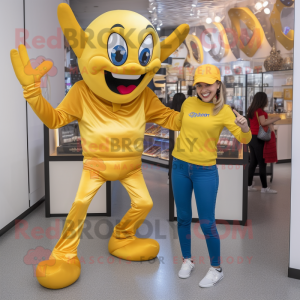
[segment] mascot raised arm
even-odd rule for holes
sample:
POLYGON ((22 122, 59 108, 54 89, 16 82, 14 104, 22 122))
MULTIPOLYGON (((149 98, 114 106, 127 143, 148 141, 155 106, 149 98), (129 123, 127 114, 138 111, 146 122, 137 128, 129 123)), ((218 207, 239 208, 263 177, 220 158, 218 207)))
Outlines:
POLYGON ((152 239, 140 239, 135 236, 136 229, 142 224, 153 205, 142 174, 141 160, 146 122, 153 122, 171 130, 180 130, 181 122, 178 113, 164 106, 156 96, 147 86, 166 58, 183 42, 189 31, 189 25, 182 24, 170 36, 160 43, 157 32, 146 18, 134 12, 118 10, 102 14, 91 23, 84 32, 79 25, 70 7, 66 4, 59 4, 58 9, 58 18, 62 29, 76 55, 83 80, 75 83, 56 110, 43 98, 40 87, 40 79, 52 68, 52 62, 46 61, 33 70, 25 46, 21 44, 17 50, 11 50, 11 60, 16 75, 24 90, 23 94, 32 109, 46 126, 52 129, 61 127, 73 121, 78 120, 84 159, 82 175, 76 197, 67 218, 61 235, 48 260, 41 262, 37 267, 36 273, 39 282, 42 286, 52 289, 64 288, 76 281, 80 275, 81 267, 77 254, 77 249, 89 205, 100 187, 107 181, 119 180, 127 191, 131 199, 131 207, 114 230, 108 245, 109 252, 118 258, 135 261, 150 260, 157 256, 159 249, 159 243, 152 239))

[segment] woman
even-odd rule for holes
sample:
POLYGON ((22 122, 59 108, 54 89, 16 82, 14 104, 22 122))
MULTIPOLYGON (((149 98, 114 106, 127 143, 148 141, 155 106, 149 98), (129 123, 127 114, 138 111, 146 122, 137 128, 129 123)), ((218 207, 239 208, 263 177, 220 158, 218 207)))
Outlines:
POLYGON ((259 173, 262 186, 261 193, 277 193, 277 191, 271 189, 267 185, 266 168, 266 164, 263 157, 264 141, 257 138, 257 136, 259 129, 259 123, 263 126, 269 126, 272 131, 274 131, 273 123, 281 119, 280 117, 268 118, 268 114, 264 110, 268 102, 267 93, 261 92, 256 93, 250 106, 247 113, 247 117, 250 123, 250 129, 252 133, 252 139, 249 144, 250 152, 250 163, 248 171, 248 191, 257 191, 257 189, 253 187, 253 178, 254 174, 257 164, 259 165, 259 173))
POLYGON ((215 222, 215 206, 219 181, 218 172, 216 164, 217 152, 217 142, 225 125, 240 142, 248 144, 251 139, 251 134, 246 119, 235 111, 237 118, 228 105, 224 105, 225 99, 225 88, 221 81, 220 72, 218 68, 212 65, 202 65, 196 69, 194 80, 196 86, 197 96, 187 98, 182 106, 180 117, 182 123, 179 137, 177 138, 173 153, 172 180, 173 191, 177 210, 178 231, 183 260, 182 266, 178 274, 179 278, 188 278, 194 268, 191 252, 191 227, 192 215, 191 202, 192 190, 194 190, 201 228, 205 236, 209 254, 211 266, 205 277, 199 283, 200 287, 211 287, 221 280, 224 275, 220 263, 220 241, 215 222))

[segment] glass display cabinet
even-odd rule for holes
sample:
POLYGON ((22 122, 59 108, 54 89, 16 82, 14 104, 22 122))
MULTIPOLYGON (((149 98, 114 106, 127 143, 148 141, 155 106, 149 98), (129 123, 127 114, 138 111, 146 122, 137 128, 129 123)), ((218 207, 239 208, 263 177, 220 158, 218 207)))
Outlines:
POLYGON ((287 118, 291 117, 292 110, 293 90, 293 70, 280 70, 254 74, 247 74, 247 109, 251 104, 253 100, 254 95, 258 92, 265 92, 268 97, 268 103, 265 109, 266 113, 287 113, 287 118))
POLYGON ((230 105, 230 106, 238 111, 241 115, 245 115, 246 113, 247 108, 246 103, 246 75, 229 75, 227 76, 223 76, 221 79, 224 84, 226 88, 226 104, 230 105))
POLYGON ((158 125, 154 123, 147 123, 146 126, 144 138, 144 149, 142 157, 142 161, 148 163, 157 165, 168 168, 169 164, 169 130, 158 125))

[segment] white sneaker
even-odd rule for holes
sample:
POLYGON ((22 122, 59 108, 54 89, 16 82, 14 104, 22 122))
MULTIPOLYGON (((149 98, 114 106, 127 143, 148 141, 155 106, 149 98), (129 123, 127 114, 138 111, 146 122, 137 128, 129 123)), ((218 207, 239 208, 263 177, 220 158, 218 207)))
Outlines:
POLYGON ((184 259, 183 263, 180 270, 178 274, 179 277, 184 279, 190 277, 191 273, 195 266, 193 262, 192 263, 191 259, 184 259))
POLYGON ((248 186, 248 192, 254 192, 258 190, 252 186, 248 186))
POLYGON ((264 193, 277 194, 277 191, 275 190, 270 189, 270 187, 266 187, 268 188, 263 188, 261 189, 261 193, 264 193))
POLYGON ((222 272, 217 271, 214 267, 210 267, 209 270, 204 278, 199 282, 199 286, 204 288, 205 287, 211 287, 215 285, 218 282, 224 278, 223 270, 220 271, 222 272))

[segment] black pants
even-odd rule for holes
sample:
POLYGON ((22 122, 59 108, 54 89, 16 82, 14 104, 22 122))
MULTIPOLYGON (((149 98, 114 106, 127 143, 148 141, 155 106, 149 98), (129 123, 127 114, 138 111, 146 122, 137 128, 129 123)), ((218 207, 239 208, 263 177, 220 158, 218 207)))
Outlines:
POLYGON ((260 178, 262 185, 263 189, 267 187, 266 164, 263 157, 264 141, 261 140, 257 138, 257 135, 252 135, 252 139, 249 144, 250 152, 250 163, 248 171, 248 186, 251 186, 252 184, 254 173, 257 166, 258 164, 259 166, 259 172, 260 178))

